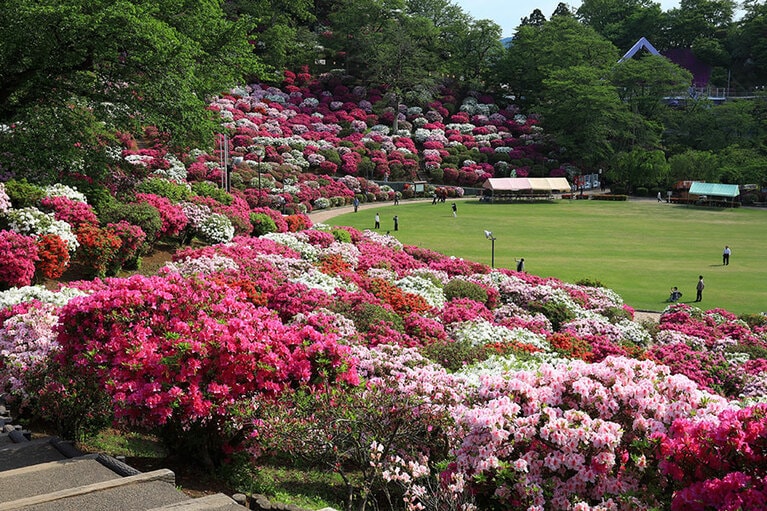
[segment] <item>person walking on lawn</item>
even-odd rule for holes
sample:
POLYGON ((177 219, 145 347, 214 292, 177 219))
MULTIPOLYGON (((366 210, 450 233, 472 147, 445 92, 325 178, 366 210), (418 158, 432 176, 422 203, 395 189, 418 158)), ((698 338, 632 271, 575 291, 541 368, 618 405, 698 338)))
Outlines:
POLYGON ((701 276, 700 274, 699 279, 696 288, 697 293, 695 302, 701 302, 702 300, 702 293, 705 286, 703 278, 702 274, 701 276))

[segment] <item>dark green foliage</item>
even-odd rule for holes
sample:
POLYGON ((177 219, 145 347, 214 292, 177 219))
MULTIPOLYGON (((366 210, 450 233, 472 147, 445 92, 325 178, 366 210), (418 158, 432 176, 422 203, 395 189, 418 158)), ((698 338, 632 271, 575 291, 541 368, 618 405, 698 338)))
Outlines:
POLYGON ((479 285, 471 282, 460 279, 453 279, 444 286, 444 293, 448 301, 457 298, 467 298, 482 303, 486 302, 488 298, 486 290, 479 285))
POLYGON ((153 194, 167 198, 175 203, 186 200, 191 196, 191 192, 186 185, 173 183, 164 178, 150 178, 137 185, 136 190, 139 193, 144 193, 153 194))
POLYGON ((5 189, 6 193, 9 197, 14 208, 36 207, 41 199, 45 196, 45 191, 40 187, 34 184, 29 183, 25 178, 21 180, 12 180, 5 183, 5 189))
POLYGON ((145 244, 141 251, 142 255, 150 252, 153 245, 157 240, 162 227, 162 219, 157 209, 149 204, 144 202, 132 203, 127 203, 116 201, 111 201, 102 206, 100 213, 100 220, 103 226, 109 223, 116 223, 123 220, 140 227, 146 235, 146 239, 145 244))
POLYGON ((201 196, 213 198, 218 202, 225 205, 231 205, 233 201, 233 196, 223 189, 218 187, 214 184, 209 182, 196 182, 192 184, 192 191, 196 194, 201 196))
POLYGON ((253 227, 252 236, 260 236, 277 231, 276 225, 273 219, 264 213, 250 213, 250 220, 253 227))
POLYGON ((394 312, 379 305, 368 303, 356 305, 349 314, 354 319, 354 323, 360 331, 365 332, 375 327, 381 323, 385 323, 391 328, 399 332, 404 332, 403 318, 394 312))
POLYGON ((456 341, 448 339, 443 341, 438 341, 428 345, 421 350, 423 355, 438 364, 439 364, 449 371, 458 371, 467 365, 471 365, 487 359, 488 354, 484 346, 475 346, 468 340, 456 341))
POLYGON ((551 322, 553 331, 558 331, 562 324, 572 320, 575 318, 574 313, 569 310, 565 304, 550 301, 548 302, 530 302, 527 307, 531 313, 543 313, 549 320, 551 322))

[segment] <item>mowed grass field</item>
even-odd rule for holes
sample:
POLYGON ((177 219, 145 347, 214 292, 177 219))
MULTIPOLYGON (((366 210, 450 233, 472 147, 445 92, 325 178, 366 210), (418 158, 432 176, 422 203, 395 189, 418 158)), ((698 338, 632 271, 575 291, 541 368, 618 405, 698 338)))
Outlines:
POLYGON ((485 238, 484 230, 491 230, 495 237, 495 266, 515 269, 515 259, 525 257, 527 273, 572 282, 585 279, 596 280, 619 293, 627 304, 637 309, 664 310, 671 286, 678 286, 683 295, 681 303, 694 302, 698 275, 703 275, 706 286, 700 307, 706 309, 720 307, 735 313, 767 313, 767 211, 755 209, 711 209, 658 203, 655 199, 618 202, 558 200, 554 202, 486 204, 474 199, 457 200, 458 217, 453 219, 450 201, 432 206, 431 201, 403 202, 398 205, 368 206, 355 213, 342 214, 326 222, 332 225, 348 225, 362 230, 373 228, 375 212, 380 213, 382 234, 388 231, 403 243, 428 248, 445 254, 491 264, 491 241, 485 238), (721 254, 726 244, 733 250, 729 266, 723 266, 721 254), (393 232, 393 217, 399 216, 399 231, 393 232))

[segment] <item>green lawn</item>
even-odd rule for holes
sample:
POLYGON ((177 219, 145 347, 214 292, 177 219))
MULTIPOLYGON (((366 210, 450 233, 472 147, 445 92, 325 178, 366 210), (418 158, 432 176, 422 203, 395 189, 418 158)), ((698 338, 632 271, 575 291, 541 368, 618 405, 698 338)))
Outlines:
POLYGON ((381 215, 381 232, 389 231, 405 244, 426 247, 442 253, 491 264, 491 243, 484 235, 484 230, 491 230, 495 236, 495 267, 515 268, 515 258, 525 257, 527 272, 541 276, 552 276, 571 283, 584 278, 594 279, 618 292, 628 304, 637 309, 662 310, 671 287, 676 285, 684 293, 681 302, 693 302, 698 274, 703 275, 706 285, 701 308, 721 307, 736 313, 757 313, 767 310, 767 211, 748 209, 708 209, 645 201, 614 202, 592 201, 560 201, 540 203, 482 204, 475 199, 458 201, 458 218, 451 217, 450 202, 434 205, 429 202, 402 202, 399 206, 387 205, 338 216, 328 222, 334 225, 347 225, 362 229, 372 229, 375 211, 381 215), (722 266, 721 254, 725 244, 732 248, 730 266, 722 266), (399 231, 394 232, 392 216, 399 215, 399 231))

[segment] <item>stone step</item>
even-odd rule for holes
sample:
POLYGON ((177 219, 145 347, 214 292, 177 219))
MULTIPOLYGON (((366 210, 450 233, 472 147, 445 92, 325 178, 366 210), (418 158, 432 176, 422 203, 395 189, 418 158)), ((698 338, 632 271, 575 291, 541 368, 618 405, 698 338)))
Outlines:
POLYGON ((11 470, 0 472, 0 502, 9 502, 28 497, 33 497, 65 490, 76 487, 108 481, 120 478, 120 476, 105 466, 97 460, 97 455, 87 455, 81 457, 44 463, 39 463, 11 470))
POLYGON ((175 488, 175 474, 166 468, 155 471, 67 488, 42 494, 24 497, 11 501, 0 503, 0 511, 104 511, 118 509, 125 511, 142 511, 188 500, 187 496, 175 488))
POLYGON ((151 509, 146 511, 238 511, 242 511, 246 508, 236 503, 232 498, 220 493, 193 499, 183 502, 176 503, 151 509))
POLYGON ((43 438, 20 443, 9 442, 0 444, 0 473, 5 471, 36 464, 63 460, 69 458, 58 450, 49 438, 43 438))

